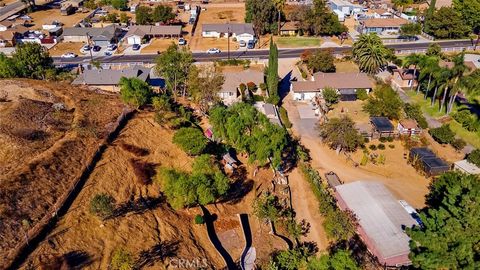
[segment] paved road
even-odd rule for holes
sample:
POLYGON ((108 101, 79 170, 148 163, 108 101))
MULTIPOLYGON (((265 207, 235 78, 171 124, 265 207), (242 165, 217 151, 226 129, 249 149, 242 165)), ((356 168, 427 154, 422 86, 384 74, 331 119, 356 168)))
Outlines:
POLYGON ((18 1, 13 3, 12 3, 1 8, 0 9, 0 21, 5 19, 17 13, 22 10, 26 7, 25 4, 20 1, 18 1))
MULTIPOLYGON (((139 55, 126 55, 93 57, 94 59, 104 63, 153 63, 156 54, 141 54, 139 55)), ((422 43, 389 44, 385 46, 395 49, 397 53, 407 53, 420 50, 426 50, 431 42, 425 42, 422 43)), ((241 52, 235 51, 230 53, 230 58, 251 58, 268 59, 268 50, 251 50, 241 52)), ((201 52, 194 52, 193 56, 196 61, 213 61, 228 58, 228 52, 222 52, 218 54, 208 54, 201 52)), ((442 48, 449 49, 453 49, 464 48, 472 46, 470 40, 464 40, 462 41, 443 41, 437 42, 442 48)), ((54 57, 55 64, 58 65, 78 64, 91 61, 89 56, 80 56, 72 59, 63 59, 59 57, 54 57)), ((298 49, 279 49, 279 58, 297 58, 306 48, 300 48, 298 49)), ((338 54, 351 49, 351 46, 330 48, 334 51, 333 52, 338 54)))

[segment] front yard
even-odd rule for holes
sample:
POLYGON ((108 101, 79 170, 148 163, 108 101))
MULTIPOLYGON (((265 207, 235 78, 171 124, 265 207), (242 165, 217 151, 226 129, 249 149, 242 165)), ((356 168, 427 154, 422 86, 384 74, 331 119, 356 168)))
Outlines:
POLYGON ((319 47, 321 43, 321 42, 320 38, 316 37, 277 37, 275 40, 279 48, 288 48, 309 47, 319 47))

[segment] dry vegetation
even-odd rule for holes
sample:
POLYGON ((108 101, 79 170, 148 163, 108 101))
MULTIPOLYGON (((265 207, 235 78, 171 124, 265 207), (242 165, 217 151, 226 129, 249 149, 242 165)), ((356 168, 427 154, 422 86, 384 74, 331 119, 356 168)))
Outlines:
POLYGON ((24 237, 24 231, 28 231, 45 216, 49 216, 56 210, 52 208, 78 178, 104 138, 124 107, 116 96, 101 94, 68 85, 26 80, 2 81, 2 91, 6 93, 8 101, 0 103, 0 141, 2 145, 0 164, 0 236, 1 240, 0 253, 5 255, 0 258, 0 265, 4 264, 4 260, 9 253, 24 237))

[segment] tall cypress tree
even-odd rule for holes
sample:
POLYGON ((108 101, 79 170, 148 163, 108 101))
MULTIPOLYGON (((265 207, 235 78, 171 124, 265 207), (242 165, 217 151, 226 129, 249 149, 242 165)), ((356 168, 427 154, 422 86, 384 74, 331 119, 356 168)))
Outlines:
POLYGON ((269 98, 268 102, 274 104, 278 104, 280 100, 280 98, 278 92, 278 49, 276 45, 277 44, 274 44, 272 38, 270 41, 269 55, 269 59, 267 73, 267 82, 269 98))

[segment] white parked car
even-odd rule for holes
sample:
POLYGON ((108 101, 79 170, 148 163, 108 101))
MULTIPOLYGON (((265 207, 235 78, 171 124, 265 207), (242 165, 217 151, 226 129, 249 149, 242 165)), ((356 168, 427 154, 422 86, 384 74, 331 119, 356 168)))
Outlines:
POLYGON ((81 54, 82 53, 86 53, 89 52, 92 48, 90 45, 86 44, 80 49, 81 54))
POLYGON ((186 41, 184 38, 180 38, 178 41, 178 44, 181 45, 186 45, 187 42, 186 41))
POLYGON ((71 52, 67 53, 66 53, 62 55, 61 54, 61 58, 73 58, 77 57, 77 55, 71 52))
POLYGON ((107 46, 107 50, 109 51, 113 51, 117 49, 117 45, 115 44, 110 44, 107 46))
POLYGON ((206 53, 209 54, 217 54, 221 52, 218 48, 211 48, 209 49, 208 49, 206 53))

